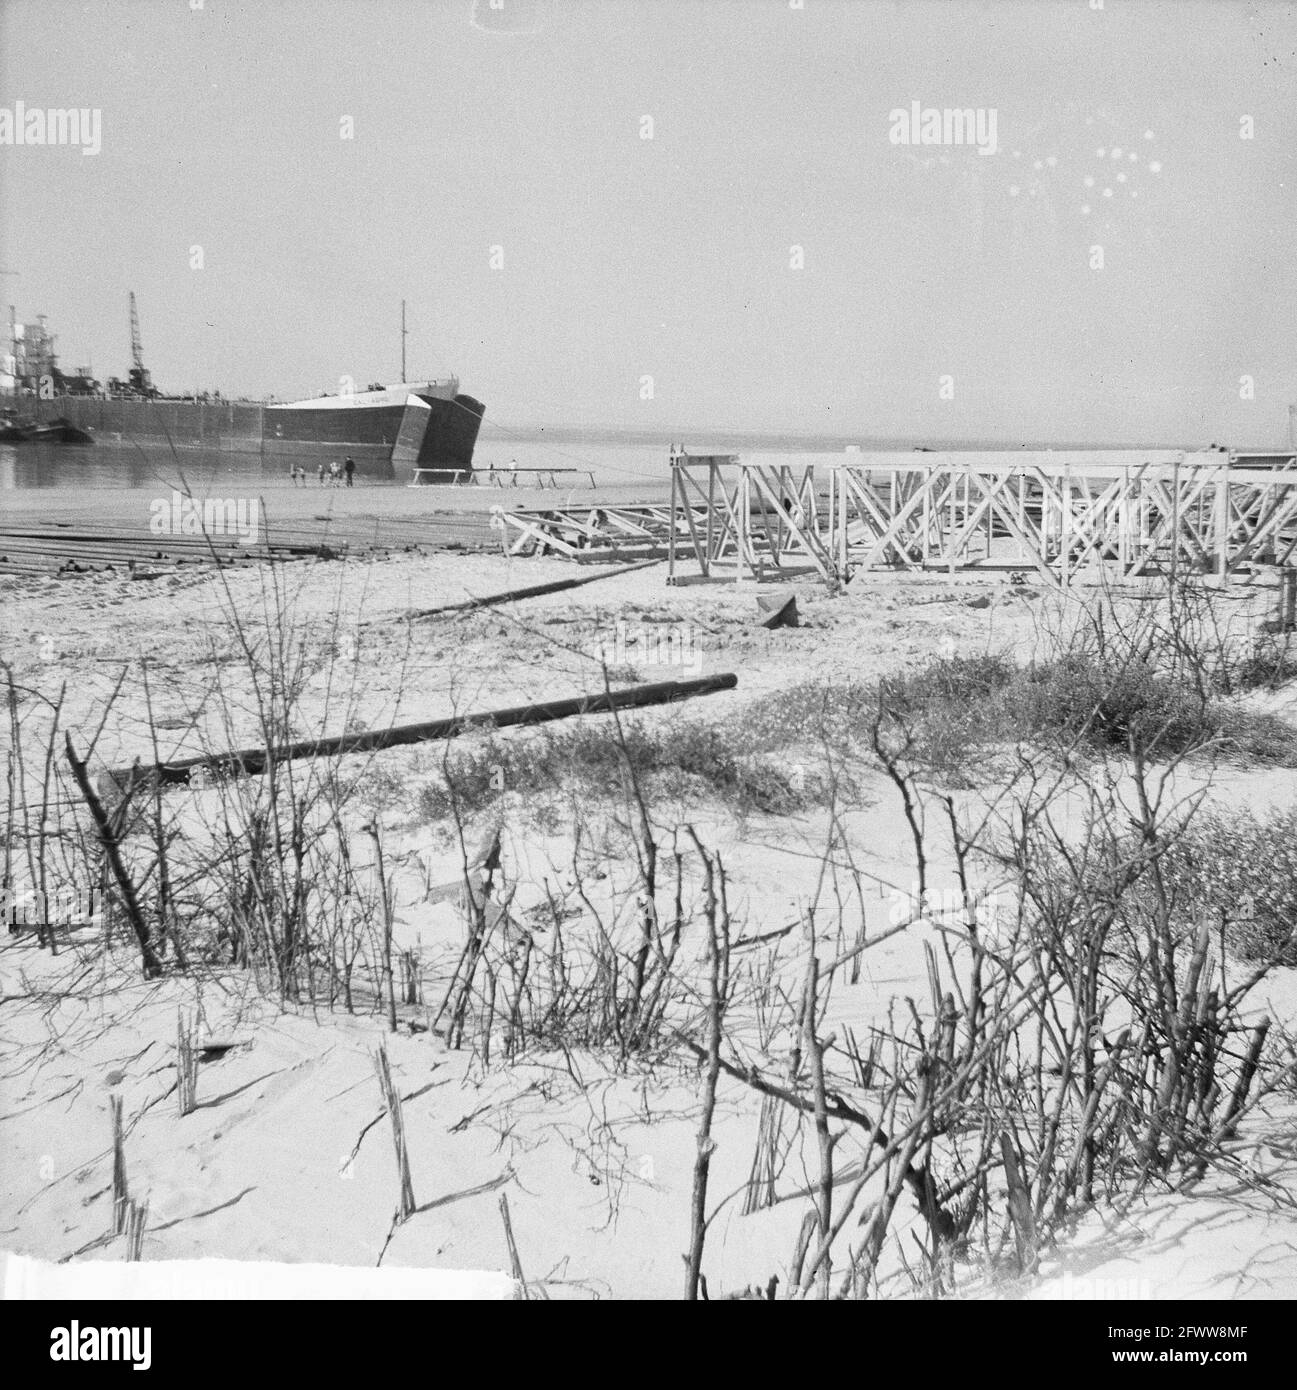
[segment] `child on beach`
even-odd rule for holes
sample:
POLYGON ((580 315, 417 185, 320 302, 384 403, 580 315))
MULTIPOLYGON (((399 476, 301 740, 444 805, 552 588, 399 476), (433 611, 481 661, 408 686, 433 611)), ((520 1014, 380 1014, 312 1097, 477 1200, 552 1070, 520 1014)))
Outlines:
POLYGON ((318 473, 319 484, 323 486, 325 482, 325 466, 322 460, 318 466, 317 474, 318 473))

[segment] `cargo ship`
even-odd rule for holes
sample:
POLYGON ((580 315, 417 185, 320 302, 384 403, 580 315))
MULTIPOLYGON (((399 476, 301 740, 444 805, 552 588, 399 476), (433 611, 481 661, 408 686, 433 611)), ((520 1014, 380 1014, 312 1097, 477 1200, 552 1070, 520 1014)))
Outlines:
POLYGON ((481 402, 459 393, 457 377, 415 384, 407 383, 341 396, 327 396, 264 408, 262 431, 262 455, 287 459, 318 458, 332 450, 350 454, 363 471, 365 463, 389 466, 396 475, 450 474, 471 471, 473 453, 484 410, 481 402))
POLYGON ((264 404, 207 397, 166 397, 156 390, 144 364, 135 294, 129 293, 131 365, 126 381, 111 377, 102 392, 87 366, 70 375, 61 371, 44 315, 34 323, 18 325, 15 307, 10 305, 10 352, 0 363, 0 390, 10 392, 23 417, 13 407, 0 415, 0 443, 79 443, 252 454, 293 465, 353 459, 361 474, 424 483, 450 482, 469 471, 485 406, 460 392, 456 376, 414 383, 406 381, 405 304, 401 305, 401 383, 286 403, 264 404))
POLYGON ((270 461, 313 463, 351 455, 362 475, 437 483, 471 470, 474 449, 484 410, 483 403, 460 393, 456 377, 395 385, 362 392, 267 405, 223 400, 132 399, 60 394, 47 399, 29 398, 22 404, 42 422, 59 421, 87 433, 94 442, 110 445, 195 449, 258 455, 270 461))

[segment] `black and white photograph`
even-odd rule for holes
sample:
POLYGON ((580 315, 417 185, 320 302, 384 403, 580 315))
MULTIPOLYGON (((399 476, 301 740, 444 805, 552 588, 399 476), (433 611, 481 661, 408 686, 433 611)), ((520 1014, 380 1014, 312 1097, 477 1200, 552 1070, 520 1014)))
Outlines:
MULTIPOLYGON (((298 1335, 320 1361, 403 1333, 395 1301, 882 1303, 915 1354, 1051 1328, 1044 1369, 1259 1361, 1265 1304, 1297 1298, 1297 4, 1290 0, 0 0, 0 1289, 45 1369, 80 1360, 191 1375, 209 1355, 167 1322, 207 1303, 304 1304, 298 1335)), ((254 1364, 217 1336, 211 1371, 254 1364)))

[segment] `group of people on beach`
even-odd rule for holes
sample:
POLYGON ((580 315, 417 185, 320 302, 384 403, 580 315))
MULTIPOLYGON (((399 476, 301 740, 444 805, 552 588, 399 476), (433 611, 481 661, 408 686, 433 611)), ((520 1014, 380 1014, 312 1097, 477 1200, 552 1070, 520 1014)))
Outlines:
MULTIPOLYGON (((340 466, 337 460, 330 461, 327 465, 322 461, 318 465, 317 474, 319 485, 337 487, 344 478, 345 487, 354 486, 355 462, 351 456, 347 456, 340 466)), ((307 470, 302 464, 292 464, 289 475, 294 487, 307 485, 307 470)))

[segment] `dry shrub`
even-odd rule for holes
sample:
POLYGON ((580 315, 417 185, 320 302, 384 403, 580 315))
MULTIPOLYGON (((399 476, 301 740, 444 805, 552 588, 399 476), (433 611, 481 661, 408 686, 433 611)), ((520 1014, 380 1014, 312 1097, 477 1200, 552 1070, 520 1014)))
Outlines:
POLYGON ((443 763, 443 776, 420 789, 417 809, 430 821, 448 818, 456 802, 465 814, 483 810, 506 792, 573 791, 599 799, 619 793, 629 777, 651 785, 655 793, 678 797, 705 791, 738 811, 786 814, 822 800, 823 788, 814 778, 797 786, 789 764, 752 755, 745 731, 694 720, 674 721, 664 726, 642 721, 623 720, 619 726, 600 720, 505 737, 492 733, 476 745, 455 748, 443 763))

